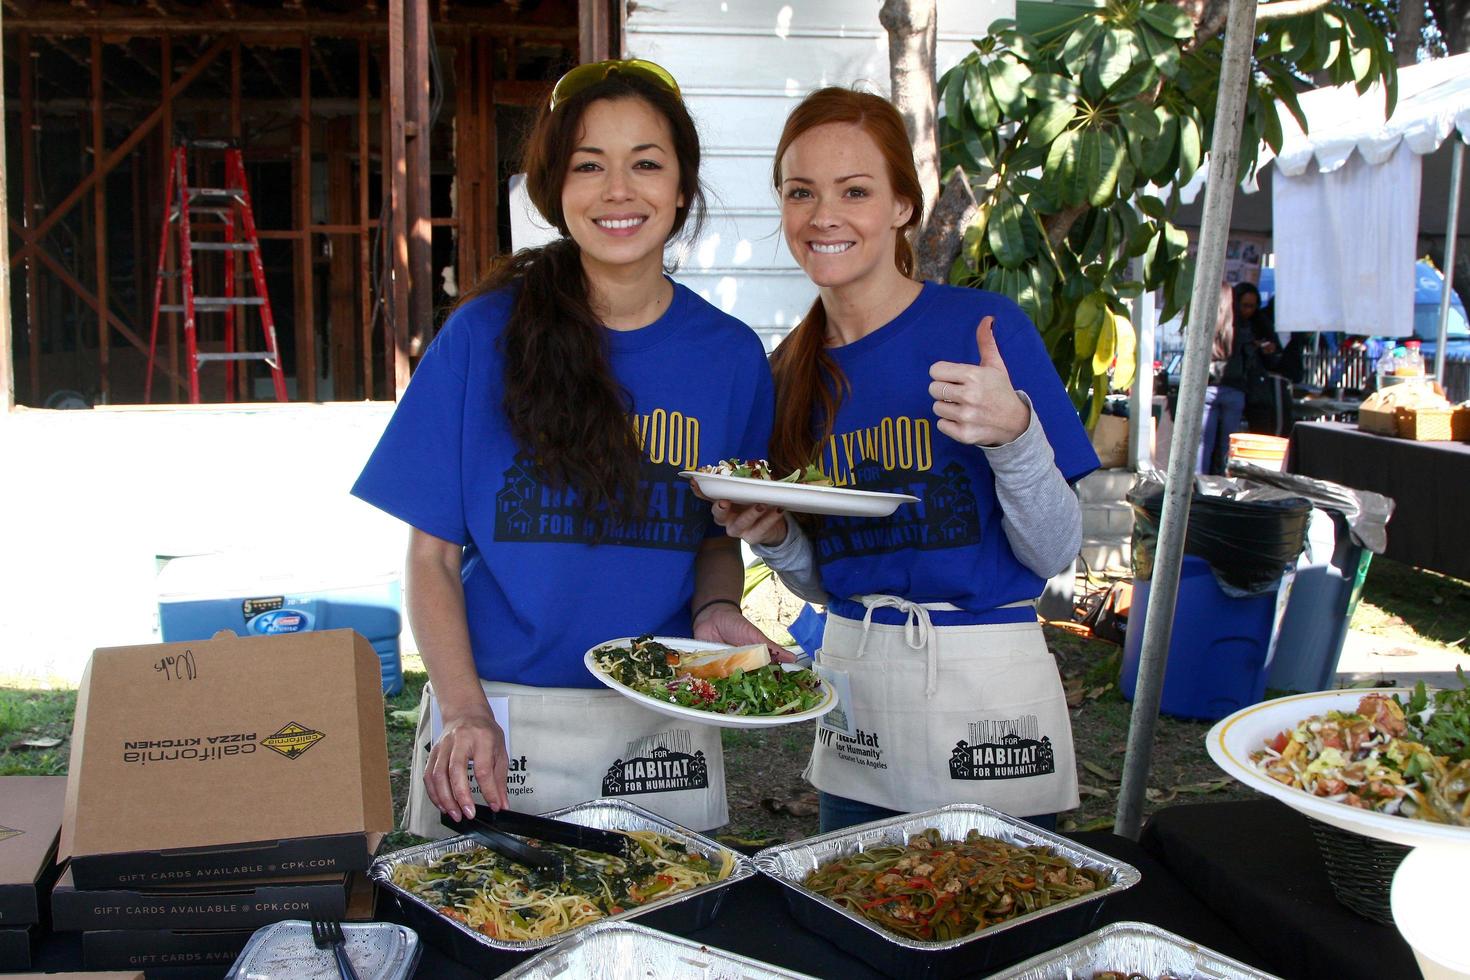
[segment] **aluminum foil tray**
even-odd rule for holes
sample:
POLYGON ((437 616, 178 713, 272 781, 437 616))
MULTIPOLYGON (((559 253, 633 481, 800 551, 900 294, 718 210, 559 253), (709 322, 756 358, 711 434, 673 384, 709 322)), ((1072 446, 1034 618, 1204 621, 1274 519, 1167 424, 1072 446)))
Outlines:
POLYGON ((994 975, 993 980, 1090 980, 1097 971, 1109 970, 1138 973, 1151 979, 1166 976, 1182 980, 1280 980, 1275 977, 1155 926, 1134 922, 1117 922, 1050 952, 1042 954, 994 975))
MULTIPOLYGON (((592 828, 623 831, 650 830, 678 841, 710 857, 729 853, 735 865, 728 879, 669 896, 609 917, 603 921, 620 921, 638 917, 657 928, 676 933, 692 932, 713 922, 729 886, 756 874, 751 859, 632 803, 619 799, 599 799, 542 814, 592 828)), ((433 906, 392 882, 392 870, 400 863, 428 864, 447 854, 479 847, 474 837, 462 836, 400 850, 379 858, 370 868, 368 876, 394 897, 407 920, 425 940, 467 965, 493 974, 506 970, 517 963, 582 931, 577 929, 542 939, 517 941, 494 939, 439 913, 433 906)))
MULTIPOLYGON (((226 975, 226 980, 336 980, 340 976, 333 953, 314 946, 311 922, 302 920, 284 920, 256 930, 226 975)), ((343 923, 345 949, 361 980, 406 980, 411 977, 420 957, 421 947, 414 931, 402 925, 375 922, 371 923, 343 923)))
POLYGON ((603 921, 580 930, 576 936, 544 952, 502 976, 501 980, 642 980, 649 977, 676 977, 691 980, 816 980, 808 974, 798 973, 628 922, 603 921))
POLYGON ((1137 883, 1141 876, 1131 865, 988 807, 970 804, 952 804, 927 811, 885 819, 761 851, 754 857, 758 868, 781 884, 793 917, 805 927, 892 976, 906 980, 942 978, 1004 966, 1085 934, 1093 927, 1105 898, 1137 883), (801 886, 808 873, 831 861, 876 846, 902 844, 926 828, 936 828, 945 839, 962 840, 969 830, 1019 846, 1046 846, 1075 865, 1103 872, 1109 883, 1096 892, 1017 917, 965 937, 942 941, 921 941, 898 935, 801 886))

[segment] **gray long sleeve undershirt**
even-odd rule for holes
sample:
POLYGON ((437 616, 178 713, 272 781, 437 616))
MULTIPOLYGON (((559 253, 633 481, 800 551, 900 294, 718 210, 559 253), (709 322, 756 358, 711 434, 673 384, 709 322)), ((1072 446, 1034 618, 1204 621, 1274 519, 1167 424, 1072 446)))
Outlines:
MULTIPOLYGON (((1055 465, 1053 451, 1025 392, 1016 392, 1030 410, 1030 420, 1024 433, 1007 445, 983 448, 995 478, 995 487, 1002 514, 1002 528, 1017 559, 1027 568, 1044 579, 1060 573, 1074 561, 1081 545, 1082 527, 1079 498, 1055 465)), ((752 552, 778 573, 784 585, 797 596, 811 603, 826 604, 828 597, 820 582, 811 542, 788 513, 786 540, 773 547, 752 545, 752 552)))

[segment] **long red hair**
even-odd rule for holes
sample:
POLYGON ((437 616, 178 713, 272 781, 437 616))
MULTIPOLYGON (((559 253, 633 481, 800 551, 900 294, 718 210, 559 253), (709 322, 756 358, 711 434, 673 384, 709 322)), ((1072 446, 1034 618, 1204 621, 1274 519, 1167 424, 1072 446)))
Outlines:
MULTIPOLYGON (((819 297, 799 324, 778 346, 771 359, 777 395, 776 410, 770 449, 771 461, 781 470, 797 469, 814 461, 819 447, 832 434, 833 419, 849 386, 839 367, 826 351, 827 317, 819 297)), ((813 128, 832 123, 855 124, 873 139, 887 165, 889 179, 896 196, 911 206, 911 214, 896 236, 894 262, 900 273, 912 278, 917 263, 909 236, 922 220, 923 194, 903 119, 891 103, 879 96, 839 87, 827 87, 809 94, 788 116, 775 152, 772 181, 779 195, 782 181, 781 163, 790 144, 813 128)))

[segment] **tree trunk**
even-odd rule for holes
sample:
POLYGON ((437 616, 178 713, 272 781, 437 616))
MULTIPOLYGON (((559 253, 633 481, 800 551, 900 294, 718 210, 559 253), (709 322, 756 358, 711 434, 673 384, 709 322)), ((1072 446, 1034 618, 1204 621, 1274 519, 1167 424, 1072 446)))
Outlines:
POLYGON ((1416 63, 1425 17, 1425 0, 1400 0, 1397 22, 1397 31, 1394 38, 1394 57, 1398 66, 1407 67, 1416 63))
POLYGON ((936 0, 884 0, 879 15, 880 22, 888 33, 892 102, 903 117, 912 146, 924 197, 925 213, 930 211, 939 192, 935 63, 937 28, 936 0))

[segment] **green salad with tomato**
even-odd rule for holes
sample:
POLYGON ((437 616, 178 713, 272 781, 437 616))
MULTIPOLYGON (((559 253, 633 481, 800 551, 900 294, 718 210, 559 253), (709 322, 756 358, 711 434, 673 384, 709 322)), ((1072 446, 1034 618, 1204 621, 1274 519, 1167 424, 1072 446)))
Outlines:
POLYGON ((774 663, 752 670, 737 669, 727 677, 701 678, 679 671, 680 652, 647 636, 642 636, 627 644, 613 644, 597 649, 592 656, 597 667, 617 682, 654 699, 692 709, 727 715, 754 716, 776 716, 798 714, 819 706, 827 696, 819 677, 809 669, 786 670, 774 663))

